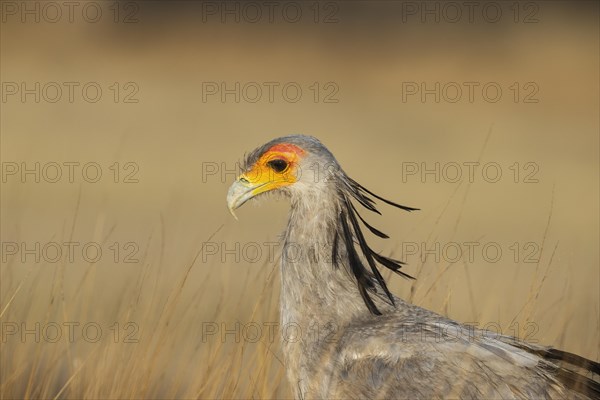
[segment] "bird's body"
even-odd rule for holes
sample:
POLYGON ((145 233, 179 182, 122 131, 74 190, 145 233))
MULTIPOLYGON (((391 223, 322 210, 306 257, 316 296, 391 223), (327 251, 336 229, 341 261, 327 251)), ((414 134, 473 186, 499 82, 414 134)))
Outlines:
POLYGON ((291 209, 284 240, 281 269, 281 292, 280 307, 283 337, 283 349, 288 377, 299 398, 524 398, 571 398, 584 399, 600 397, 600 384, 590 376, 600 373, 600 364, 569 353, 521 342, 514 338, 498 335, 456 322, 397 298, 388 291, 377 264, 407 277, 400 269, 401 263, 373 252, 366 243, 360 223, 377 236, 388 237, 366 223, 358 213, 352 201, 376 213, 374 198, 407 210, 415 210, 382 199, 348 177, 328 150, 314 137, 290 136, 276 139, 257 149, 247 157, 244 173, 232 187, 228 196, 229 208, 234 210, 250 198, 267 191, 277 190, 291 197, 291 209))

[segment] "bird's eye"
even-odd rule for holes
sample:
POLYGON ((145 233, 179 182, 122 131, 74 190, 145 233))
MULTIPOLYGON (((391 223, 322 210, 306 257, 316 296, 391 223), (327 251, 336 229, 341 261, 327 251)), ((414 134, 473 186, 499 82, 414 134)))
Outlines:
POLYGON ((285 160, 279 159, 275 159, 267 162, 267 165, 272 168, 275 172, 280 173, 286 170, 288 166, 288 164, 285 160))

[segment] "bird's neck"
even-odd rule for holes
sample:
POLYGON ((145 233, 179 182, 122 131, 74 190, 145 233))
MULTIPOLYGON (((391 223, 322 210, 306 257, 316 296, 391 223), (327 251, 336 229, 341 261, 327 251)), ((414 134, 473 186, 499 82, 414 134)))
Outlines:
POLYGON ((335 193, 321 193, 310 196, 305 193, 301 200, 292 199, 292 205, 283 247, 281 271, 282 286, 281 299, 281 318, 283 324, 297 324, 304 327, 317 323, 323 325, 332 320, 338 325, 348 322, 355 316, 368 313, 352 276, 343 264, 346 252, 342 242, 337 244, 337 257, 341 262, 336 266, 333 262, 334 239, 337 231, 338 217, 340 206, 338 198, 335 193))
MULTIPOLYGON (((305 191, 300 199, 292 198, 292 205, 284 242, 281 267, 281 277, 282 283, 280 305, 282 342, 288 376, 293 385, 298 387, 300 395, 317 389, 308 387, 318 382, 314 378, 315 368, 334 351, 346 326, 359 318, 372 318, 360 294, 357 283, 349 267, 348 256, 343 238, 339 238, 336 245, 334 239, 339 229, 340 197, 335 193, 320 191, 311 195, 305 191), (332 254, 335 247, 337 254, 332 254)), ((381 311, 388 312, 391 306, 373 298, 381 311)), ((327 387, 327 383, 319 382, 323 387, 327 387)))

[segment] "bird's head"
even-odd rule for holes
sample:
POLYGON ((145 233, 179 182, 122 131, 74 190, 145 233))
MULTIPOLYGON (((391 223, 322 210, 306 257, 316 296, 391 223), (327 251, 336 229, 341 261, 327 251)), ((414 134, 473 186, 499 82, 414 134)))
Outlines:
POLYGON ((234 210, 249 200, 259 195, 270 192, 280 193, 289 196, 301 196, 306 197, 308 193, 322 193, 329 187, 333 187, 332 179, 339 176, 339 166, 334 157, 320 141, 314 137, 299 135, 294 135, 275 139, 254 150, 245 158, 241 173, 229 189, 227 200, 229 209, 235 218, 234 210))
MULTIPOLYGON (((374 314, 381 314, 370 296, 369 292, 377 292, 379 287, 393 305, 394 300, 377 268, 378 264, 408 278, 413 278, 400 270, 403 263, 378 254, 368 246, 360 226, 360 222, 371 232, 381 238, 389 238, 386 234, 371 226, 362 218, 352 202, 356 202, 369 211, 381 214, 376 207, 376 199, 407 211, 417 210, 385 199, 373 193, 346 175, 332 154, 318 139, 309 136, 295 135, 275 139, 256 149, 246 157, 241 174, 231 186, 227 197, 228 207, 235 218, 234 210, 249 200, 264 193, 279 192, 289 196, 296 205, 303 204, 311 211, 319 201, 319 208, 328 208, 331 212, 332 259, 334 266, 338 264, 338 250, 342 245, 345 250, 341 251, 346 256, 340 263, 347 267, 356 280, 358 289, 368 309, 374 314)), ((308 214, 298 213, 304 217, 308 214)))

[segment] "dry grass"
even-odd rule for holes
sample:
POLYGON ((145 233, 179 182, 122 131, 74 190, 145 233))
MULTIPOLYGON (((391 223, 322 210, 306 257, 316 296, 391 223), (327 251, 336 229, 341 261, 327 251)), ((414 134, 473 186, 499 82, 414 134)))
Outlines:
MULTIPOLYGON (((281 332, 276 328, 274 337, 264 327, 278 322, 278 260, 250 266, 238 274, 234 265, 202 264, 203 246, 186 256, 187 261, 178 265, 165 264, 165 244, 164 227, 160 227, 149 238, 136 269, 116 288, 106 291, 98 280, 98 275, 107 264, 74 265, 41 263, 27 265, 22 277, 14 258, 2 268, 1 322, 18 321, 32 330, 37 322, 41 325, 39 343, 31 332, 20 340, 18 335, 8 335, 2 344, 0 392, 4 398, 291 398, 279 345, 281 332), (95 343, 76 328, 74 339, 69 338, 65 322, 96 323, 104 330, 100 340, 95 343), (44 337, 44 327, 53 324, 62 325, 63 336, 54 343, 44 337), (243 328, 250 322, 264 329, 259 337, 243 328), (120 323, 118 337, 110 328, 115 321, 120 323), (219 332, 211 335, 206 329, 216 328, 219 332), (80 269, 77 278, 68 270, 80 269), (231 283, 241 283, 241 287, 233 290, 231 283), (164 273, 171 268, 171 279, 164 273)), ((565 340, 583 341, 590 357, 596 353, 597 328, 590 328, 585 335, 567 337, 568 316, 577 305, 570 303, 558 313, 553 310, 557 303, 541 303, 539 298, 552 265, 555 247, 550 256, 544 256, 532 279, 527 296, 514 295, 522 309, 509 320, 500 321, 494 309, 480 307, 473 293, 474 281, 469 272, 471 265, 465 260, 445 265, 426 260, 414 267, 418 280, 411 284, 389 276, 398 293, 414 302, 451 315, 449 307, 457 288, 468 292, 471 322, 497 322, 506 334, 531 335, 532 328, 526 324, 547 313, 558 316, 550 327, 561 335, 551 345, 568 345, 565 340), (466 279, 456 285, 456 273, 466 279)), ((94 231, 99 242, 108 243, 114 230, 95 226, 94 231)), ((569 301, 571 287, 566 283, 561 291, 552 295, 554 302, 569 301)), ((212 242, 224 236, 222 224, 201 243, 212 242)), ((72 240, 77 222, 77 208, 69 235, 61 241, 72 240)), ((436 219, 440 224, 449 220, 444 207, 436 219)), ((430 244, 435 236, 435 227, 427 236, 430 244)), ((538 325, 530 339, 537 340, 538 325)), ((591 325, 598 327, 598 318, 591 325)), ((448 204, 457 200, 449 197, 448 204)))
POLYGON ((389 288, 399 296, 463 322, 477 322, 595 359, 600 358, 599 239, 598 5, 540 1, 539 24, 514 23, 509 17, 496 24, 399 23, 400 2, 341 2, 340 24, 314 24, 310 19, 298 24, 199 23, 199 3, 142 2, 139 24, 115 24, 108 18, 99 23, 2 23, 0 68, 3 82, 97 82, 106 90, 102 102, 20 102, 18 97, 2 103, 0 156, 4 163, 95 162, 103 167, 105 180, 91 184, 77 177, 74 183, 22 182, 12 176, 0 191, 2 243, 99 242, 104 252, 100 262, 88 263, 79 254, 74 262, 21 261, 20 254, 3 257, 0 269, 0 398, 287 398, 293 396, 284 375, 278 332, 271 338, 268 327, 278 323, 279 274, 276 260, 261 256, 256 262, 208 252, 205 241, 226 245, 273 242, 284 225, 288 205, 270 200, 257 207, 243 206, 237 223, 229 216, 224 200, 232 175, 202 178, 203 163, 210 162, 232 171, 244 153, 274 137, 295 132, 316 135, 330 148, 350 176, 380 195, 423 210, 409 214, 383 207, 384 217, 365 216, 392 239, 372 242, 374 249, 401 258, 407 241, 431 247, 437 243, 496 242, 505 252, 499 263, 486 262, 480 255, 454 262, 411 256, 406 271, 419 278, 413 283, 394 277, 389 288), (298 82, 306 92, 301 102, 202 102, 203 82, 272 82, 298 82), (498 82, 506 93, 500 102, 401 101, 403 82, 471 82, 498 82), (500 163, 505 177, 494 185, 477 178, 474 183, 423 182, 416 176, 402 182, 402 162, 459 163, 476 161, 500 163), (109 167, 115 163, 135 162, 139 167, 138 184, 113 183, 109 167), (114 103, 109 85, 133 81, 139 86, 138 104, 114 103), (339 86, 338 103, 313 102, 309 85, 333 81, 339 86), (538 103, 513 102, 509 86, 533 81, 539 86, 538 103), (513 182, 509 166, 531 162, 539 166, 538 183, 513 182), (237 326, 251 328, 256 324, 263 329, 258 341, 219 334, 237 326), (30 333, 21 339, 21 328, 35 329, 36 323, 50 335, 57 324, 63 331, 56 343, 30 333), (91 322, 103 329, 98 343, 82 336, 82 327, 91 322), (523 245, 532 241, 538 248, 539 261, 526 264, 523 245), (136 263, 124 263, 124 243, 137 243, 136 263), (112 244, 120 245, 119 262, 113 262, 112 244), (517 241, 522 251, 516 261, 510 248, 517 241), (66 323, 76 323, 72 341, 66 323))
MULTIPOLYGON (((256 302, 247 316, 249 321, 277 321, 276 300, 277 291, 272 289, 275 279, 270 268, 262 268, 257 275, 246 276, 244 292, 234 294, 225 289, 219 295, 219 303, 210 316, 195 312, 202 302, 214 303, 214 290, 207 290, 208 283, 224 277, 202 276, 203 283, 192 294, 186 283, 202 249, 185 264, 178 268, 174 282, 161 281, 161 271, 171 266, 160 264, 161 255, 149 248, 161 249, 161 238, 152 238, 140 261, 144 265, 128 279, 122 290, 111 293, 110 299, 102 298, 103 289, 98 287, 93 277, 104 265, 90 265, 74 266, 88 269, 81 280, 65 279, 65 265, 29 265, 27 275, 21 280, 12 278, 14 263, 3 266, 2 321, 26 321, 28 328, 33 330, 36 322, 41 324, 39 344, 32 333, 23 340, 10 338, 2 347, 2 371, 1 388, 2 398, 279 398, 288 394, 282 382, 283 370, 281 362, 276 355, 278 343, 237 341, 233 335, 224 341, 218 336, 199 335, 202 324, 208 322, 226 322, 233 326, 231 310, 251 301, 256 302), (96 323, 104 330, 100 341, 92 343, 95 332, 85 338, 79 329, 75 329, 75 341, 69 339, 65 322, 96 323), (57 324, 62 326, 63 335, 55 344, 44 339, 44 325, 57 324), (107 330, 112 321, 134 321, 134 328, 120 328, 119 337, 107 330)), ((47 330, 47 337, 55 336, 47 330)))

